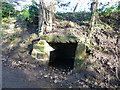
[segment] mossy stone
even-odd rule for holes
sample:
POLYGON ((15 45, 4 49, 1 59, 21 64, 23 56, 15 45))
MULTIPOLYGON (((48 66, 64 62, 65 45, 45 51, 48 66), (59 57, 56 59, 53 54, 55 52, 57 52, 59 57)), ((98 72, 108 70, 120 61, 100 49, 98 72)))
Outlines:
POLYGON ((41 40, 46 40, 46 42, 57 43, 77 43, 79 40, 79 38, 75 36, 53 36, 47 35, 49 36, 42 35, 40 36, 41 40))

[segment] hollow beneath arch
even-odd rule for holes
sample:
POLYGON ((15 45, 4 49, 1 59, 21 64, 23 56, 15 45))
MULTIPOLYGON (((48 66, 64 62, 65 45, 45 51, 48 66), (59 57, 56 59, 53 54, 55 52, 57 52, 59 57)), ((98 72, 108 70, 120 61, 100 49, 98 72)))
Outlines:
POLYGON ((51 67, 53 67, 64 70, 69 70, 73 69, 74 65, 75 55, 77 44, 78 43, 50 43, 48 44, 56 50, 50 52, 50 56, 49 65, 51 67))

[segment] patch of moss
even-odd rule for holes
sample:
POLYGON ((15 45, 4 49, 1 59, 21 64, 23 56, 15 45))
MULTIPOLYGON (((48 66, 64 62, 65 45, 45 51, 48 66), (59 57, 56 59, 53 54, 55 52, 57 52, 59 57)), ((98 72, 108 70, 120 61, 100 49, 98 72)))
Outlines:
POLYGON ((44 52, 45 48, 43 45, 39 45, 35 44, 33 47, 34 49, 38 49, 39 50, 42 52, 44 52))
POLYGON ((81 60, 83 57, 84 59, 84 57, 86 54, 86 48, 85 44, 81 43, 78 43, 77 50, 76 48, 76 53, 75 60, 81 60))
POLYGON ((83 64, 85 60, 85 59, 82 58, 80 59, 75 60, 74 65, 74 69, 76 72, 80 72, 80 71, 84 70, 84 68, 83 64))
POLYGON ((46 40, 48 42, 61 43, 77 43, 79 40, 79 38, 74 36, 46 36, 42 35, 41 37, 40 35, 41 40, 46 40))

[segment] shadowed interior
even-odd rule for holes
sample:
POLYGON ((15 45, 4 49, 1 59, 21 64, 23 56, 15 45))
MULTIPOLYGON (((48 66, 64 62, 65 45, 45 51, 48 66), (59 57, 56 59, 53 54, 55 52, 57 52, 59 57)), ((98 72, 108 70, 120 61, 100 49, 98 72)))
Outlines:
POLYGON ((66 70, 70 69, 69 70, 73 69, 74 65, 75 53, 77 45, 77 43, 49 43, 51 47, 52 46, 55 50, 50 52, 50 55, 49 66, 55 67, 59 69, 63 69, 61 70, 65 69, 64 70, 68 69, 66 70))

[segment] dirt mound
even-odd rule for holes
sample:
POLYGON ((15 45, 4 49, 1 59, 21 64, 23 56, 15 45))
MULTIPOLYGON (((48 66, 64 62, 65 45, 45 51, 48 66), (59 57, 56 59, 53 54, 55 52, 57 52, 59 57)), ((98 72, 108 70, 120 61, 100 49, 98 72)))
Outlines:
MULTIPOLYGON (((104 30, 106 29, 97 29, 97 30, 93 37, 94 37, 92 41, 91 40, 92 44, 92 58, 87 58, 90 64, 91 64, 90 67, 91 67, 90 69, 94 71, 99 75, 98 79, 100 79, 97 81, 102 82, 106 82, 111 85, 119 85, 120 83, 119 84, 120 78, 120 64, 119 66, 120 62, 120 42, 119 44, 120 37, 118 33, 115 33, 115 31, 105 31, 108 29, 104 30)), ((88 68, 89 70, 89 65, 88 68)))
MULTIPOLYGON (((3 41, 2 45, 4 46, 2 50, 3 50, 3 58, 4 56, 3 65, 9 66, 13 68, 18 68, 23 70, 24 71, 33 71, 37 73, 35 77, 39 78, 39 80, 43 80, 47 82, 44 84, 52 84, 49 86, 54 87, 70 87, 68 88, 75 87, 82 87, 80 88, 87 87, 118 87, 120 84, 119 85, 120 71, 120 34, 113 30, 109 31, 109 27, 102 26, 104 27, 96 27, 96 32, 93 36, 93 38, 91 41, 91 52, 85 59, 87 60, 83 63, 83 67, 81 71, 75 72, 72 71, 67 73, 67 75, 65 72, 61 72, 58 70, 52 68, 51 70, 49 67, 49 70, 44 68, 43 67, 40 63, 32 58, 29 53, 29 45, 32 44, 33 41, 38 39, 39 37, 35 34, 29 34, 28 31, 30 30, 25 30, 20 32, 19 35, 17 34, 9 36, 4 38, 3 41), (19 38, 21 40, 15 39, 19 37, 19 38), (10 48, 7 46, 11 46, 10 48)), ((44 34, 49 35, 68 35, 79 36, 83 36, 87 37, 88 31, 87 33, 88 27, 84 26, 75 25, 71 27, 66 27, 66 25, 62 22, 57 22, 57 23, 51 32, 47 32, 44 34)))

